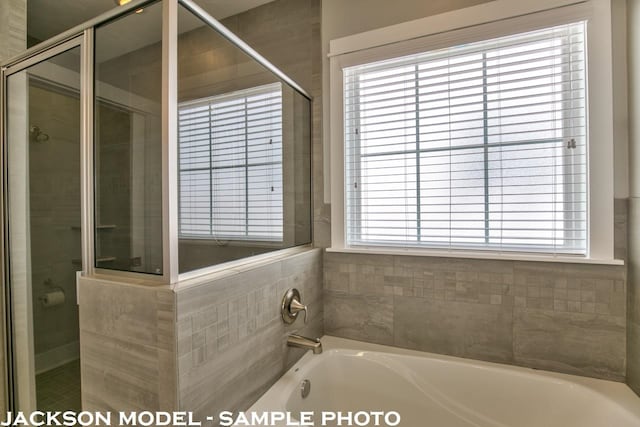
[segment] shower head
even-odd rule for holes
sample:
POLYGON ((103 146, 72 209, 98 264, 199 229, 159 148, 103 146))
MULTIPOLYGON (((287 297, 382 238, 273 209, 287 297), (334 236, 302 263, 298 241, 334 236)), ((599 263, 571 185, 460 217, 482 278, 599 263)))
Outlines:
POLYGON ((45 133, 43 133, 39 127, 34 125, 33 124, 30 128, 30 134, 33 138, 35 142, 45 142, 49 140, 49 135, 45 133))

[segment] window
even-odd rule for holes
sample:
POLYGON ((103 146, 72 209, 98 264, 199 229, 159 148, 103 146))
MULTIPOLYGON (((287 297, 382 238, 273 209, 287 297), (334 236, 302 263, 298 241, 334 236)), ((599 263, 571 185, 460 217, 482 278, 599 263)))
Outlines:
POLYGON ((231 240, 250 240, 283 241, 282 133, 282 84, 277 83, 187 103, 179 106, 179 172, 180 178, 179 201, 179 228, 181 237, 205 238, 231 240))
POLYGON ((345 240, 349 246, 386 246, 505 250, 585 255, 587 251, 587 138, 585 21, 381 61, 343 68, 345 160, 345 240))

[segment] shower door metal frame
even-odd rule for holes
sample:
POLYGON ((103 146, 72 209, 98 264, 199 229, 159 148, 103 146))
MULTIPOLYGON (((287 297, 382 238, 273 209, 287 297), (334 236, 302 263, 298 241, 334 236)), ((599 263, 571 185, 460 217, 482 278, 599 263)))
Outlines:
POLYGON ((81 219, 82 275, 89 276, 96 274, 153 282, 167 285, 173 281, 170 275, 173 270, 177 281, 177 237, 174 243, 175 253, 169 250, 169 188, 174 185, 167 173, 163 173, 162 206, 163 228, 163 275, 101 269, 95 266, 95 246, 94 213, 95 209, 94 118, 95 101, 94 96, 95 27, 113 20, 158 1, 163 2, 162 34, 163 54, 163 85, 162 112, 165 119, 163 126, 163 171, 169 170, 169 163, 177 162, 177 135, 169 136, 171 130, 177 130, 177 117, 173 117, 172 111, 177 111, 177 26, 178 0, 134 0, 124 6, 116 8, 33 47, 18 55, 0 64, 0 162, 2 169, 0 176, 1 205, 0 212, 0 277, 2 288, 0 295, 0 351, 4 352, 5 360, 0 369, 4 382, 0 387, 4 389, 4 405, 6 410, 15 411, 17 386, 14 370, 12 294, 10 283, 7 166, 7 121, 8 117, 7 92, 7 77, 73 48, 80 47, 80 105, 81 219), (170 266, 172 258, 176 268, 170 266), (171 90, 165 89, 171 82, 171 90), (176 148, 173 153, 169 146, 176 148))
MULTIPOLYGON (((12 291, 11 287, 10 266, 8 184, 8 111, 7 80, 10 76, 23 71, 33 66, 46 61, 75 48, 80 49, 80 125, 81 174, 84 175, 84 159, 92 153, 91 141, 83 130, 83 124, 89 113, 86 103, 85 94, 90 82, 87 80, 86 65, 84 59, 87 47, 86 34, 80 34, 74 37, 69 37, 17 61, 13 61, 10 65, 0 67, 0 103, 2 114, 0 114, 0 138, 2 143, 0 153, 0 162, 2 166, 2 172, 0 176, 0 187, 2 191, 2 209, 0 209, 0 220, 2 224, 0 232, 1 277, 3 290, 0 294, 3 309, 2 324, 2 347, 5 357, 5 362, 2 367, 4 379, 5 408, 9 411, 17 411, 18 379, 14 372, 15 362, 14 351, 12 291)), ((84 257, 86 243, 85 228, 85 219, 92 215, 86 215, 87 201, 84 190, 85 182, 81 175, 81 190, 82 248, 84 257)), ((35 389, 28 391, 35 404, 35 389)), ((83 259, 83 272, 86 267, 83 259)), ((36 407, 28 409, 35 411, 36 407)), ((35 381, 35 370, 33 370, 34 379, 35 381)))
MULTIPOLYGON (((38 62, 40 57, 72 40, 80 40, 81 52, 81 149, 81 188, 82 206, 81 223, 82 245, 82 276, 91 276, 95 274, 155 283, 159 285, 170 283, 168 261, 171 257, 166 253, 168 249, 167 242, 163 241, 163 274, 159 275, 129 271, 120 271, 95 267, 95 245, 94 214, 95 210, 94 131, 94 69, 95 51, 94 40, 96 27, 131 13, 150 4, 160 2, 164 4, 177 2, 177 0, 133 0, 125 5, 114 8, 88 21, 51 38, 0 64, 1 80, 0 85, 4 85, 7 76, 38 62)), ((167 218, 164 211, 164 207, 168 202, 165 197, 166 186, 163 182, 163 234, 165 233, 167 218)), ((167 16, 163 12, 163 31, 166 26, 167 16)), ((6 139, 4 133, 1 133, 3 144, 6 139)), ((6 106, 4 98, 0 106, 6 106)), ((165 34, 163 33, 163 47, 165 43, 165 34)), ((4 236, 1 241, 7 244, 4 236)), ((177 46, 177 34, 174 40, 177 46)), ((6 256, 1 257, 6 263, 6 256)), ((5 117, 0 117, 1 123, 5 117)), ((5 198, 3 193, 3 204, 5 198)))

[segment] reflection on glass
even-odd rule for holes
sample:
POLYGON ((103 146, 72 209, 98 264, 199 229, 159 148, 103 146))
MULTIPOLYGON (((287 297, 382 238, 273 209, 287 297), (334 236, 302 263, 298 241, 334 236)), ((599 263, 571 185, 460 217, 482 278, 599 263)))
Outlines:
POLYGON ((95 35, 95 152, 96 184, 95 229, 96 267, 110 269, 158 274, 162 273, 162 174, 161 97, 162 62, 161 42, 162 34, 162 8, 160 2, 144 9, 143 13, 133 13, 97 28, 95 35))
POLYGON ((180 235, 185 237, 238 240, 283 242, 282 147, 282 91, 280 82, 181 104, 179 109, 180 235))
POLYGON ((311 239, 310 166, 310 104, 308 100, 187 11, 180 7, 179 30, 179 82, 178 86, 179 108, 179 270, 184 272, 279 249, 309 243, 311 239))

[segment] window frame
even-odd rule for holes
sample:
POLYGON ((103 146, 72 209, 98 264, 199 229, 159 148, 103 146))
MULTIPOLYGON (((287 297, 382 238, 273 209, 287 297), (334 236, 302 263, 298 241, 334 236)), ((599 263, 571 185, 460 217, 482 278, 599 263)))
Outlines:
MULTIPOLYGON (((216 170, 231 169, 240 169, 244 171, 245 183, 244 204, 245 208, 244 227, 244 235, 232 234, 216 234, 212 233, 204 235, 182 233, 182 206, 180 194, 180 178, 183 171, 192 169, 182 169, 180 162, 180 155, 178 155, 178 236, 181 241, 206 242, 215 242, 215 244, 226 244, 231 243, 235 246, 255 245, 272 246, 278 246, 284 242, 285 235, 284 218, 284 186, 282 181, 280 211, 283 219, 280 225, 280 236, 274 238, 257 236, 249 233, 249 171, 252 166, 280 166, 281 178, 283 180, 283 149, 282 132, 284 131, 282 101, 280 111, 280 160, 276 162, 262 163, 258 165, 252 165, 249 160, 248 148, 246 136, 246 128, 248 120, 246 105, 247 98, 252 96, 279 92, 281 101, 284 95, 281 82, 272 83, 193 100, 178 104, 178 114, 184 107, 196 106, 200 105, 209 107, 209 122, 211 123, 211 114, 210 109, 213 104, 228 101, 245 99, 245 160, 242 164, 231 166, 214 167, 211 163, 207 170, 210 175, 216 170)), ((210 229, 214 227, 213 214, 213 190, 209 186, 210 200, 209 223, 210 229)), ((210 136, 208 145, 210 158, 212 147, 212 139, 210 136)), ((180 119, 177 120, 178 134, 180 131, 180 119)), ((180 153, 180 140, 178 136, 178 150, 180 153)), ((210 177, 210 185, 212 185, 212 177, 210 177)))
MULTIPOLYGON (((468 55, 479 55, 470 65, 476 65, 482 74, 474 78, 483 81, 482 101, 478 101, 483 107, 483 121, 481 137, 483 141, 470 144, 428 147, 420 145, 426 142, 420 137, 422 130, 417 130, 420 126, 421 98, 419 91, 420 79, 418 75, 422 66, 450 57, 445 51, 425 52, 417 57, 401 57, 392 65, 385 64, 385 61, 365 64, 368 69, 352 71, 351 77, 345 79, 345 92, 349 91, 351 101, 357 100, 359 105, 363 105, 360 99, 360 86, 357 80, 362 76, 366 81, 368 73, 376 74, 389 69, 408 68, 407 73, 416 77, 397 82, 406 84, 403 90, 411 94, 402 105, 410 109, 408 102, 415 106, 416 117, 404 119, 416 127, 416 138, 413 148, 398 149, 405 155, 416 160, 415 169, 405 175, 409 182, 416 181, 416 192, 405 199, 405 205, 412 206, 414 201, 416 208, 415 216, 407 217, 406 221, 415 222, 415 236, 412 232, 406 236, 409 240, 402 242, 402 238, 389 239, 388 246, 445 249, 449 247, 460 250, 500 250, 520 252, 527 250, 538 253, 562 253, 579 255, 581 248, 568 244, 556 247, 555 243, 545 244, 537 244, 495 243, 492 234, 496 232, 501 233, 506 225, 501 222, 498 228, 493 228, 490 188, 492 187, 490 175, 497 170, 491 167, 495 162, 490 160, 491 154, 505 147, 544 147, 552 141, 544 140, 525 140, 505 143, 497 145, 489 141, 491 137, 489 121, 489 105, 487 80, 489 77, 488 52, 511 47, 511 43, 523 44, 534 43, 541 37, 547 38, 550 30, 557 31, 560 27, 554 26, 547 29, 543 36, 535 32, 527 32, 515 34, 518 41, 491 39, 491 43, 480 48, 473 44, 453 52, 453 58, 459 58, 468 55), (476 237, 465 237, 471 241, 463 243, 455 242, 461 238, 451 234, 448 243, 438 243, 439 238, 431 239, 428 235, 431 230, 422 226, 421 165, 423 156, 449 154, 454 157, 460 152, 467 152, 471 150, 481 150, 482 151, 466 154, 483 154, 483 168, 482 173, 484 182, 483 207, 484 211, 482 227, 471 230, 483 234, 483 242, 472 242, 476 237)), ((359 112, 351 112, 348 119, 349 125, 345 126, 346 146, 351 147, 350 151, 349 174, 349 179, 357 183, 365 182, 360 166, 369 159, 373 160, 390 155, 384 152, 361 153, 362 139, 360 129, 368 125, 361 118, 359 112)), ((370 190, 362 192, 363 185, 356 185, 349 193, 347 211, 349 218, 347 241, 351 240, 354 247, 366 246, 368 241, 373 246, 384 246, 384 239, 376 244, 375 239, 364 238, 360 236, 375 232, 362 232, 367 220, 361 217, 360 206, 367 205, 361 201, 370 190), (353 217, 360 217, 356 221, 353 217)), ((586 237, 586 224, 583 219, 564 216, 562 220, 564 227, 548 229, 552 233, 562 231, 569 237, 568 242, 572 242, 574 236, 586 237), (584 227, 584 234, 578 233, 580 227, 584 227)), ((553 202, 563 204, 570 203, 576 188, 580 186, 580 182, 566 179, 563 183, 563 202, 553 202)), ((558 37, 566 37, 572 30, 583 29, 586 36, 586 21, 577 21, 564 26, 558 37)), ((559 75, 562 80, 548 84, 559 86, 571 84, 572 78, 570 74, 564 72, 559 75)), ((573 137, 573 133, 568 133, 568 122, 564 119, 564 125, 559 130, 564 133, 559 139, 563 145, 568 138, 573 137)), ((560 60, 562 64, 571 64, 573 52, 567 49, 560 60)), ((560 168, 564 170, 570 166, 563 155, 559 155, 553 160, 562 162, 560 168)), ((586 161, 587 149, 581 148, 576 159, 586 161)), ((571 97, 576 89, 563 90, 562 95, 571 97)), ((583 174, 574 176, 579 180, 586 177, 586 169, 583 174)), ((568 100, 563 98, 557 102, 566 104, 568 100)), ((519 237, 505 237, 506 241, 519 237)), ((458 206, 454 203, 449 206, 454 209, 458 206)), ((586 64, 586 52, 583 52, 584 58, 586 64)), ((584 207, 586 215, 586 201, 584 201, 584 207)), ((585 80, 579 80, 587 83, 585 71, 585 80)), ((370 122, 368 126, 377 126, 370 122)), ((376 146, 381 148, 385 146, 381 144, 376 146)), ((453 222, 450 227, 456 228, 453 222)), ((547 193, 548 197, 555 193, 547 193)), ((529 231, 536 230, 532 226, 529 231)), ((554 242, 555 237, 549 237, 554 242)), ((449 189, 455 190, 456 186, 449 189)), ((510 88, 506 92, 514 90, 510 88)), ((568 47, 563 45, 562 49, 568 47)), ((479 221, 479 218, 472 221, 479 221)), ((584 108, 586 114, 586 104, 584 108)))
POLYGON ((562 0, 553 0, 531 4, 525 1, 499 0, 476 6, 331 41, 330 48, 330 152, 330 198, 332 206, 332 237, 329 251, 402 254, 455 257, 554 261, 620 264, 613 256, 613 86, 611 64, 611 42, 612 38, 611 7, 609 0, 592 0, 578 3, 562 0), (363 246, 348 246, 346 239, 346 220, 345 163, 343 73, 344 68, 417 53, 565 24, 580 20, 587 20, 586 44, 587 48, 587 80, 599 84, 586 87, 588 135, 587 165, 587 250, 585 256, 547 253, 518 252, 484 249, 478 251, 462 249, 438 249, 407 247, 363 246))

